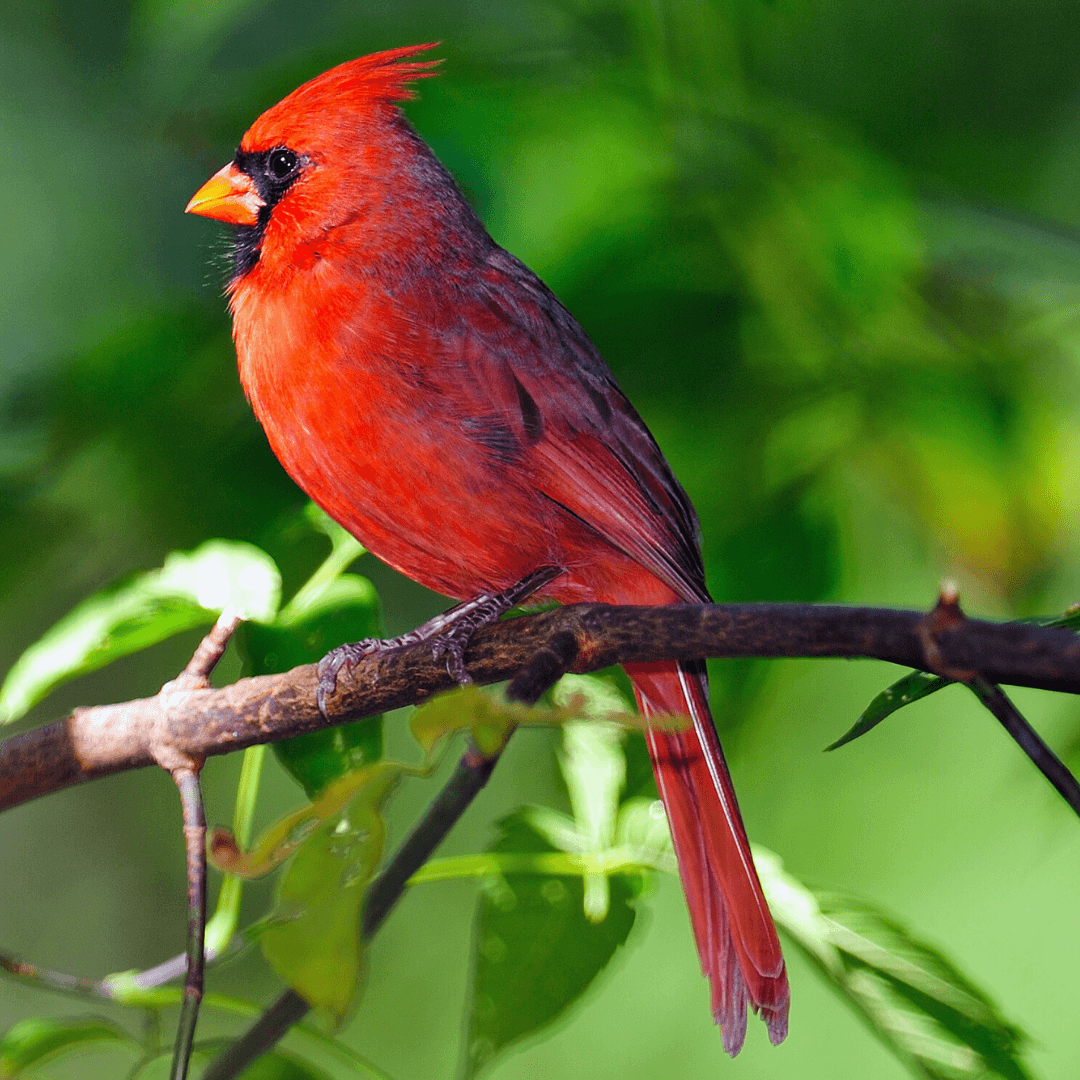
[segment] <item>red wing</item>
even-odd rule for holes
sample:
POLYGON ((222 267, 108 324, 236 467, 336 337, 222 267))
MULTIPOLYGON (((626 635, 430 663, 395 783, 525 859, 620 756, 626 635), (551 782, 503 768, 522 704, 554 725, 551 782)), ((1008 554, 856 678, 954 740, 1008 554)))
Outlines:
POLYGON ((687 601, 708 599, 698 543, 698 521, 689 500, 671 472, 648 429, 618 387, 603 360, 576 321, 533 273, 499 248, 488 257, 487 271, 455 299, 456 319, 442 331, 442 349, 456 336, 462 361, 453 374, 469 383, 440 387, 456 412, 478 412, 476 402, 484 399, 488 408, 471 420, 477 440, 489 442, 495 453, 516 454, 525 480, 658 577, 687 601))

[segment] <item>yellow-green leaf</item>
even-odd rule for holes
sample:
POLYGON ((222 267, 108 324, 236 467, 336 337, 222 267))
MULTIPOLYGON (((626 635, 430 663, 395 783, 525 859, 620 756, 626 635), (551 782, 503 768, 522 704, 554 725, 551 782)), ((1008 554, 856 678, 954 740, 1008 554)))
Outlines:
MULTIPOLYGON (((299 847, 279 885, 274 912, 259 940, 268 963, 314 1008, 324 1009, 335 1026, 343 1021, 359 990, 363 962, 359 915, 370 879, 381 858, 385 839, 382 807, 407 769, 391 762, 380 762, 359 771, 353 797, 341 809, 327 817, 299 847)), ((339 780, 328 792, 345 782, 339 780)))
POLYGON ((48 1061, 69 1054, 82 1053, 105 1044, 128 1046, 134 1051, 139 1051, 138 1044, 121 1028, 105 1020, 90 1017, 86 1018, 32 1018, 21 1021, 8 1030, 0 1040, 0 1079, 20 1077, 27 1071, 48 1061))
POLYGON ((192 628, 211 624, 225 607, 235 608, 245 619, 269 620, 275 615, 280 597, 280 576, 276 565, 267 553, 248 543, 212 539, 191 553, 173 552, 159 569, 133 576, 83 601, 22 654, 8 674, 0 690, 0 724, 18 719, 59 685, 192 628))

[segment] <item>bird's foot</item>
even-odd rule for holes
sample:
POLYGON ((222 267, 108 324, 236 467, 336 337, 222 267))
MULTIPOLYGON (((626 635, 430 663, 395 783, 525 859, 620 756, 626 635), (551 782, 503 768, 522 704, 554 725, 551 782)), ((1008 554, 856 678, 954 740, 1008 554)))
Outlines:
POLYGON ((464 684, 472 681, 464 665, 464 654, 473 635, 480 628, 498 620, 502 615, 521 603, 564 571, 560 566, 545 566, 534 571, 502 593, 485 594, 457 605, 413 630, 392 639, 365 639, 359 642, 339 646, 323 657, 318 666, 317 700, 320 711, 326 716, 326 701, 336 687, 339 674, 344 669, 350 669, 368 657, 390 655, 426 641, 433 641, 432 653, 435 659, 445 655, 448 672, 457 683, 464 684))
POLYGON ((349 671, 366 658, 373 656, 387 656, 424 640, 424 632, 430 624, 425 624, 415 630, 391 639, 368 638, 354 643, 347 643, 333 649, 320 660, 317 671, 318 680, 316 691, 317 704, 321 713, 325 716, 328 697, 336 688, 339 675, 343 669, 349 671))

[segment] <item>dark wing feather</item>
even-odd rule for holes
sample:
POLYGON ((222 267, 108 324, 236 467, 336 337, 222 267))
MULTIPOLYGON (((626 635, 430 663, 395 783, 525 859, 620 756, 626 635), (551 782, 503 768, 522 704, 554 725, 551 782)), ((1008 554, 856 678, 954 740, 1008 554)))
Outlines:
POLYGON ((458 377, 468 377, 468 386, 444 386, 443 393, 475 408, 479 391, 485 412, 516 436, 523 471, 546 498, 558 504, 661 579, 686 600, 708 600, 699 546, 700 531, 695 511, 643 421, 620 390, 601 356, 573 317, 534 273, 502 249, 493 247, 480 274, 460 283, 441 336, 460 336, 458 377))

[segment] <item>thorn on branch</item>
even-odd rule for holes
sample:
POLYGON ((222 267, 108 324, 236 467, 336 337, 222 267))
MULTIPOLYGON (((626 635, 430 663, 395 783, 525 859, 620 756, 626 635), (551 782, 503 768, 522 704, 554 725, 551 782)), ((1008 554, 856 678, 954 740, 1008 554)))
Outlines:
POLYGON ((947 581, 942 584, 937 605, 916 625, 916 634, 920 641, 928 668, 940 676, 966 684, 1003 727, 1074 811, 1080 817, 1080 785, 1070 771, 1052 751, 997 684, 986 679, 976 670, 958 668, 947 663, 941 653, 940 636, 960 629, 967 620, 960 607, 957 587, 954 582, 947 581))
POLYGON ((940 649, 940 637, 963 626, 967 620, 959 605, 958 590, 955 582, 947 581, 941 584, 937 605, 919 621, 915 631, 922 647, 927 668, 935 674, 958 682, 969 683, 978 676, 977 670, 956 668, 946 662, 940 649))

